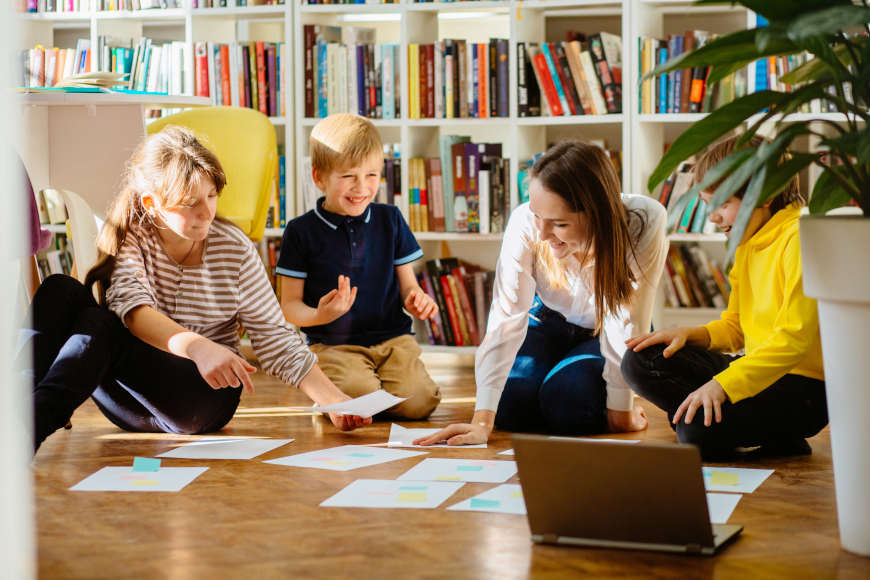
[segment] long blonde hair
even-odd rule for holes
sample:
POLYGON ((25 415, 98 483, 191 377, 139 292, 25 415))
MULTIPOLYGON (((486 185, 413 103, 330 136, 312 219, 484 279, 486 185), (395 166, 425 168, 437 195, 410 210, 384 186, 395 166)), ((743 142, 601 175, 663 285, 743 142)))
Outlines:
POLYGON ((185 128, 167 125, 163 130, 144 139, 128 161, 121 191, 109 207, 106 221, 97 239, 99 259, 86 276, 85 285, 89 287, 98 282, 101 303, 105 303, 105 292, 108 287, 115 264, 116 257, 125 240, 131 226, 154 225, 151 216, 142 205, 141 194, 148 192, 155 196, 163 207, 176 207, 187 204, 190 192, 206 179, 212 180, 219 195, 226 183, 226 176, 216 155, 198 141, 193 132, 185 128))
MULTIPOLYGON (((572 212, 583 213, 590 235, 580 253, 590 255, 594 263, 593 287, 596 321, 595 333, 599 333, 605 316, 630 302, 636 277, 630 264, 635 252, 635 239, 645 227, 643 214, 627 211, 620 197, 620 182, 612 162, 600 147, 577 140, 567 140, 552 147, 535 163, 530 172, 530 179, 538 179, 545 189, 563 198, 572 212)), ((558 287, 567 284, 564 265, 553 256, 549 244, 539 242, 535 244, 536 264, 548 277, 551 284, 558 287)))

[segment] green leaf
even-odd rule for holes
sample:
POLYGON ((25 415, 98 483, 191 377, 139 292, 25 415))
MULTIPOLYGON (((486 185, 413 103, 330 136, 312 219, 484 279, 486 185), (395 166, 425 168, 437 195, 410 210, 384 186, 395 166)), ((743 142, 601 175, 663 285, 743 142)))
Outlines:
POLYGON ((648 180, 648 188, 651 193, 655 187, 676 169, 680 162, 711 144, 717 139, 741 124, 750 116, 766 108, 776 104, 787 94, 773 91, 758 91, 744 96, 714 111, 690 127, 677 138, 662 158, 648 180))
MULTIPOLYGON (((727 175, 731 173, 748 160, 754 156, 754 150, 748 148, 733 151, 733 152, 720 161, 703 176, 696 176, 697 182, 701 191, 706 190, 723 180, 727 175)), ((711 201, 711 208, 717 208, 721 203, 713 203, 715 199, 711 201)))
POLYGON ((807 153, 794 153, 786 162, 780 165, 773 164, 768 170, 766 179, 759 200, 762 204, 763 203, 779 194, 799 172, 814 162, 819 156, 807 153))
MULTIPOLYGON (((814 80, 821 80, 830 81, 833 77, 826 62, 820 59, 812 59, 780 77, 780 81, 785 83, 791 85, 814 80)), ((848 65, 852 63, 852 58, 847 46, 844 44, 839 44, 834 47, 833 51, 836 58, 840 61, 848 65)))
POLYGON ((810 199, 809 208, 810 213, 815 214, 823 214, 833 209, 843 206, 848 203, 851 199, 848 193, 836 179, 831 174, 834 169, 829 167, 819 176, 813 189, 812 195, 810 199))
POLYGON ((679 222, 686 207, 692 198, 700 192, 700 188, 698 183, 696 183, 669 208, 668 213, 667 231, 669 232, 674 231, 678 222, 679 222))
POLYGON ((787 30, 787 36, 796 43, 812 37, 818 37, 835 34, 847 28, 870 22, 870 8, 852 5, 842 5, 800 15, 789 24, 787 30))
POLYGON ((870 129, 865 128, 861 133, 860 140, 857 149, 857 158, 860 163, 870 163, 870 129))
POLYGON ((737 248, 741 242, 753 212, 757 207, 762 188, 767 176, 768 164, 764 163, 751 177, 737 214, 731 228, 728 243, 729 262, 733 260, 737 248))
POLYGON ((772 35, 767 42, 767 48, 759 52, 756 41, 760 28, 739 31, 712 39, 700 47, 688 53, 684 53, 669 60, 643 76, 641 81, 671 71, 690 67, 705 66, 728 65, 736 61, 750 61, 766 56, 792 54, 799 51, 800 47, 791 41, 786 35, 784 30, 767 31, 763 34, 772 35))
POLYGON ((707 77, 707 82, 709 86, 717 82, 742 69, 753 62, 754 62, 754 58, 749 60, 737 61, 726 64, 713 66, 707 77))
POLYGON ((814 11, 828 6, 849 4, 849 0, 737 0, 733 1, 713 0, 700 0, 694 5, 733 4, 739 4, 761 15, 771 22, 779 20, 789 20, 800 14, 814 11))

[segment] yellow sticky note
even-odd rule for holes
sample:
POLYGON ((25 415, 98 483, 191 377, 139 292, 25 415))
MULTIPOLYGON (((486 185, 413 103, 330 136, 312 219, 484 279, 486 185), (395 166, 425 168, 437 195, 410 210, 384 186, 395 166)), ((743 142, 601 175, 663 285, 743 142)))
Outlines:
POLYGON ((350 465, 350 463, 346 461, 338 461, 332 460, 334 461, 327 461, 326 463, 329 465, 339 467, 350 465))
POLYGON ((739 485, 739 475, 735 473, 712 470, 710 482, 712 485, 735 486, 739 485))
POLYGON ((134 480, 130 482, 131 485, 136 486, 155 486, 159 483, 157 480, 149 479, 141 479, 139 480, 134 480))
POLYGON ((437 476, 436 475, 435 480, 440 481, 462 481, 461 476, 437 476))
POLYGON ((521 498, 524 496, 523 495, 521 491, 514 491, 516 492, 512 492, 510 496, 512 498, 521 498))
POLYGON ((426 492, 406 492, 399 492, 397 498, 397 502, 413 502, 417 503, 426 501, 426 492))

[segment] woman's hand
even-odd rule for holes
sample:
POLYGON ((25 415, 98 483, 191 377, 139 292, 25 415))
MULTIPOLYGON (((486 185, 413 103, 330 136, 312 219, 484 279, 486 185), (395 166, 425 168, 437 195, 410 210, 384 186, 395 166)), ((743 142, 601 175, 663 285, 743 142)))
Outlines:
POLYGON ((358 288, 356 287, 351 288, 349 277, 341 275, 338 278, 338 287, 327 293, 319 300, 317 309, 317 317, 321 324, 327 324, 337 319, 349 311, 355 300, 358 288))
POLYGON ((434 300, 427 294, 420 289, 415 288, 409 292, 404 301, 404 307, 406 311, 416 318, 423 320, 434 317, 438 312, 438 307, 434 300))
POLYGON ((685 423, 690 424, 693 420, 696 412, 701 406, 704 410, 704 425, 709 428, 714 417, 717 424, 722 421, 722 404, 727 401, 727 395, 721 385, 716 379, 712 379, 688 395, 674 414, 673 423, 677 424, 680 418, 685 414, 685 423))
POLYGON ((648 422, 645 410, 639 405, 635 405, 631 411, 620 411, 607 409, 607 416, 608 430, 613 433, 642 431, 647 428, 648 422))
POLYGON ((447 427, 429 436, 414 440, 412 444, 426 446, 438 443, 444 440, 450 446, 482 444, 487 443, 491 430, 483 425, 477 424, 452 424, 447 427))
POLYGON ((199 337, 190 343, 187 349, 188 356, 196 365, 199 372, 205 381, 214 389, 244 387, 247 392, 254 393, 254 386, 248 374, 257 370, 244 359, 237 355, 229 349, 203 337, 199 337))

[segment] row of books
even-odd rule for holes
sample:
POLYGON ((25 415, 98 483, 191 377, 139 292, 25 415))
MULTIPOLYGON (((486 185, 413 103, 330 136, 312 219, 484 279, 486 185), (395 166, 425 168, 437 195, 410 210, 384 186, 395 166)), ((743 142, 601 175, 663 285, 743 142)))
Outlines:
MULTIPOLYGON (((529 173, 534 164, 543 154, 542 152, 536 154, 530 159, 520 164, 517 174, 518 196, 519 203, 524 203, 529 201, 529 173)), ((608 148, 605 141, 600 139, 587 139, 588 143, 596 145, 605 151, 614 166, 617 176, 621 184, 622 174, 622 151, 608 148)), ((548 149, 555 144, 551 143, 547 147, 548 149)))
POLYGON ((730 285, 719 264, 710 258, 704 250, 696 243, 690 244, 675 244, 670 247, 666 263, 666 270, 663 280, 665 303, 667 307, 701 307, 726 309, 730 292, 730 285))
POLYGON ((400 117, 401 86, 399 45, 391 43, 374 44, 375 30, 369 28, 303 25, 304 101, 306 118, 321 118, 337 112, 350 112, 372 118, 394 119, 400 117))
POLYGON ((424 322, 429 343, 433 344, 453 346, 466 346, 479 345, 485 333, 489 309, 492 299, 492 286, 495 273, 461 262, 455 258, 441 258, 427 261, 417 277, 421 288, 435 301, 439 308, 438 316, 424 322))
POLYGON ((517 81, 518 115, 522 117, 531 116, 596 115, 622 112, 621 83, 621 39, 618 35, 602 32, 587 37, 581 33, 569 31, 569 41, 561 42, 529 43, 523 42, 517 43, 517 58, 518 74, 517 81))
POLYGON ((83 12, 90 12, 92 9, 92 0, 19 0, 16 5, 17 12, 38 13, 60 13, 83 12))
POLYGON ((475 118, 508 117, 508 39, 491 38, 488 43, 476 43, 460 39, 446 39, 427 44, 410 43, 408 47, 409 67, 409 118, 475 118))
POLYGON ((22 87, 52 87, 62 80, 73 75, 92 71, 91 62, 90 41, 86 39, 78 39, 75 49, 45 48, 41 45, 19 52, 19 82, 22 87))
POLYGON ((125 89, 172 94, 191 94, 193 86, 193 76, 187 65, 189 45, 181 41, 175 41, 158 44, 149 37, 141 37, 134 47, 134 40, 108 36, 99 36, 96 54, 98 55, 98 70, 128 74, 125 89))
POLYGON ((199 41, 194 44, 194 95, 209 97, 215 105, 238 106, 251 108, 271 117, 285 116, 284 97, 286 86, 282 63, 286 62, 286 43, 275 43, 259 41, 243 42, 232 42, 227 44, 199 41))
POLYGON ((284 5, 286 0, 191 0, 191 6, 195 9, 214 8, 237 7, 241 7, 265 5, 284 5))
POLYGON ((182 0, 93 0, 97 10, 104 11, 122 11, 149 10, 178 8, 182 7, 182 0))
POLYGON ((712 233, 716 231, 716 226, 707 220, 708 209, 707 205, 697 192, 691 194, 690 199, 684 199, 694 184, 694 176, 693 165, 691 161, 682 163, 665 181, 658 192, 658 201, 667 208, 670 217, 669 222, 673 224, 670 233, 712 233))

